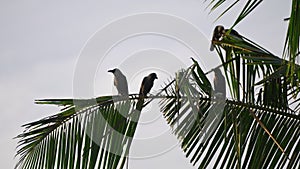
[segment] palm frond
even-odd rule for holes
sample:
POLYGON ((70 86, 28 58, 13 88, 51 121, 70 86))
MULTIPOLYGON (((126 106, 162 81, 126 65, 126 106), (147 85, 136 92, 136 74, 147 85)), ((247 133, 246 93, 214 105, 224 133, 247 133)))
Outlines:
MULTIPOLYGON (((231 100, 218 100, 211 92, 203 91, 208 89, 194 84, 198 84, 196 79, 200 79, 203 81, 209 82, 200 67, 196 66, 188 73, 190 71, 183 71, 181 78, 175 78, 179 81, 184 81, 187 83, 175 83, 167 89, 170 97, 166 98, 161 101, 161 109, 167 122, 172 128, 174 133, 178 138, 181 143, 181 147, 192 164, 196 165, 200 168, 280 168, 283 166, 296 166, 299 161, 299 153, 298 149, 300 142, 299 138, 300 134, 299 128, 300 124, 300 117, 286 110, 280 110, 275 107, 258 105, 251 102, 247 102, 231 100), (177 88, 180 88, 180 95, 179 99, 171 96, 175 96, 177 88), (187 77, 183 74, 191 75, 187 77), (198 71, 195 71, 197 67, 198 71)), ((210 84, 205 86, 211 86, 210 84)))
POLYGON ((24 125, 25 131, 16 137, 21 140, 19 141, 17 155, 21 157, 15 168, 94 168, 123 168, 130 148, 132 138, 135 132, 143 102, 139 100, 136 104, 136 98, 130 99, 122 97, 103 96, 95 99, 55 99, 37 100, 36 104, 49 104, 63 106, 61 112, 49 117, 33 122, 24 125))
MULTIPOLYGON (((299 80, 300 74, 298 73, 299 69, 297 66, 297 62, 299 65, 299 61, 300 37, 300 22, 299 24, 300 16, 300 2, 297 0, 292 0, 291 7, 291 13, 288 22, 289 22, 287 32, 284 49, 284 56, 290 61, 289 64, 287 74, 291 76, 292 78, 295 73, 297 77, 299 80)), ((300 92, 299 90, 296 92, 300 92)))
MULTIPOLYGON (((264 105, 274 106, 283 109, 289 109, 297 97, 298 95, 300 80, 299 82, 298 74, 300 74, 300 66, 296 64, 296 71, 292 75, 288 73, 289 62, 276 56, 267 50, 245 37, 241 35, 237 37, 227 32, 221 40, 213 43, 217 46, 216 47, 219 57, 223 63, 225 72, 232 95, 235 99, 253 103, 259 101, 264 105), (261 89, 260 98, 256 97, 259 93, 254 91, 261 89)), ((299 105, 299 102, 295 103, 299 105)))
MULTIPOLYGON (((299 13, 300 6, 300 2, 297 0, 292 0, 291 7, 291 11, 290 16, 286 19, 289 23, 284 47, 284 52, 283 56, 288 60, 289 60, 288 64, 284 65, 287 67, 285 74, 286 72, 286 77, 288 77, 290 82, 292 82, 297 81, 300 77, 299 67, 297 64, 299 61, 299 56, 300 51, 299 49, 300 39, 299 41, 300 35, 300 25, 298 21, 300 20, 300 11, 299 13), (296 80, 293 79, 296 78, 296 80)), ((233 28, 239 23, 249 14, 254 11, 255 8, 261 4, 263 0, 247 0, 243 8, 240 13, 237 17, 232 26, 231 29, 233 28)), ((225 4, 226 1, 222 0, 211 0, 208 6, 209 8, 211 5, 211 12, 215 10, 225 4)), ((239 3, 244 3, 239 1, 233 1, 235 2, 231 2, 219 16, 216 20, 217 20, 239 3)), ((299 82, 297 88, 296 88, 293 93, 294 97, 296 97, 299 93, 300 92, 299 87, 299 82)), ((242 46, 238 46, 242 49, 245 48, 242 46)), ((233 85, 235 85, 234 82, 233 85)))
POLYGON ((263 0, 248 0, 244 6, 244 7, 241 12, 238 16, 232 27, 232 28, 238 24, 240 22, 249 14, 261 3, 262 3, 263 0))
MULTIPOLYGON (((264 0, 247 0, 242 10, 238 16, 232 27, 232 28, 240 22, 249 14, 264 0)), ((212 12, 218 8, 225 5, 226 0, 210 0, 209 4, 207 7, 207 8, 210 7, 210 12, 212 12)), ((223 12, 217 17, 215 21, 216 21, 232 9, 237 5, 244 2, 245 1, 241 1, 238 0, 231 2, 230 3, 227 7, 226 6, 223 12)))

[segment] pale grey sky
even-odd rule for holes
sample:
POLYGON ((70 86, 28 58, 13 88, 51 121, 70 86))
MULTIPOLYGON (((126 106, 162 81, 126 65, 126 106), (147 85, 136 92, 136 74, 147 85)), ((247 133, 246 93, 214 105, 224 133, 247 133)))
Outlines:
MULTIPOLYGON (((117 34, 125 30, 125 33, 132 33, 133 28, 121 22, 127 17, 144 13, 160 13, 164 16, 171 16, 169 21, 157 25, 156 21, 164 17, 153 17, 151 21, 142 18, 133 23, 137 27, 150 22, 154 24, 153 28, 166 34, 166 25, 176 24, 182 21, 188 27, 170 27, 169 33, 186 40, 200 55, 196 57, 207 70, 218 63, 217 56, 209 51, 209 41, 215 24, 231 25, 234 21, 237 11, 230 12, 217 22, 213 23, 217 13, 209 15, 202 0, 145 0, 132 0, 120 1, 114 0, 90 1, 62 1, 54 0, 50 1, 32 0, 5 0, 0 2, 0 64, 0 95, 1 106, 0 133, 1 137, 0 144, 1 151, 0 158, 1 167, 6 169, 13 168, 16 162, 14 158, 17 141, 11 138, 22 132, 22 124, 47 116, 59 110, 57 107, 34 105, 34 99, 43 98, 69 98, 74 97, 77 83, 76 78, 82 78, 77 73, 80 63, 85 54, 99 56, 97 66, 92 75, 92 92, 86 95, 92 97, 115 92, 112 85, 112 75, 106 72, 108 68, 121 67, 129 77, 130 93, 137 93, 142 77, 153 71, 157 72, 159 77, 154 86, 153 93, 159 90, 161 84, 179 68, 183 68, 191 63, 189 57, 195 54, 177 39, 159 34, 147 34, 133 35, 124 39, 120 42, 113 41, 114 46, 103 58, 96 51, 113 39, 119 40, 117 34), (110 34, 101 35, 105 28, 112 26, 115 22, 120 25, 110 34), (135 62, 140 63, 146 60, 144 69, 135 65, 135 62), (200 32, 190 33, 196 29, 200 32), (154 61, 160 59, 162 64, 154 61), (180 21, 175 19, 180 17, 180 21), (196 44, 201 44, 196 48, 196 44)), ((137 143, 133 148, 133 152, 136 156, 146 158, 135 158, 130 160, 130 169, 146 168, 161 168, 165 166, 177 168, 193 168, 182 152, 161 115, 156 106, 152 105, 148 107, 142 117, 142 122, 137 131, 137 143), (155 139, 160 140, 159 146, 155 139), (171 142, 174 147, 168 147, 171 142)), ((277 55, 281 55, 287 26, 283 19, 289 16, 290 3, 285 1, 265 1, 255 11, 235 28, 240 33, 258 43, 277 55)), ((89 66, 83 65, 83 70, 89 66)))

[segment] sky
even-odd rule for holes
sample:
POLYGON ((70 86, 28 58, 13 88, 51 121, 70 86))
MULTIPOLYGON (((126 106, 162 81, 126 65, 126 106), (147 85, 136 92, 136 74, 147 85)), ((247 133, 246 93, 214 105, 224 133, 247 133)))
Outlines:
MULTIPOLYGON (((14 137, 23 131, 21 125, 53 114, 59 110, 56 106, 35 105, 33 100, 43 98, 88 98, 110 94, 116 94, 113 84, 113 76, 106 71, 116 67, 120 68, 127 77, 130 93, 137 93, 141 82, 142 78, 152 72, 156 72, 159 76, 151 92, 156 93, 161 87, 178 69, 185 68, 192 64, 190 57, 194 57, 207 72, 220 63, 215 52, 209 52, 209 43, 214 26, 221 24, 228 28, 234 21, 236 16, 241 9, 240 5, 219 20, 214 22, 221 10, 210 14, 206 6, 209 4, 199 0, 167 0, 163 1, 153 0, 131 0, 121 1, 113 0, 91 1, 62 1, 54 0, 50 1, 32 0, 2 0, 0 4, 0 103, 0 130, 0 147, 1 151, 0 158, 1 168, 13 168, 17 160, 14 158, 17 142, 14 137)), ((145 107, 133 144, 129 165, 130 169, 145 168, 163 168, 167 166, 171 168, 194 168, 185 157, 180 149, 176 137, 172 133, 155 104, 145 107)), ((235 28, 241 34, 256 42, 276 55, 281 56, 283 48, 287 26, 283 19, 289 16, 290 3, 283 1, 265 1, 259 7, 235 28)))

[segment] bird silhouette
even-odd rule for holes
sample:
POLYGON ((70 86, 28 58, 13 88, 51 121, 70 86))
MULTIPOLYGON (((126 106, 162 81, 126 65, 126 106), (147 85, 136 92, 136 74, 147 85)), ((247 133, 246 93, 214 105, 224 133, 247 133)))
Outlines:
POLYGON ((223 37, 224 37, 227 32, 229 32, 229 35, 234 37, 237 38, 242 39, 242 37, 238 32, 233 29, 225 29, 224 26, 220 25, 216 26, 213 32, 213 34, 211 42, 210 51, 213 51, 214 49, 214 42, 221 41, 223 37))
POLYGON ((158 79, 156 73, 152 73, 148 75, 149 76, 144 77, 140 88, 140 93, 139 91, 140 96, 145 97, 146 97, 146 96, 150 91, 153 86, 155 78, 156 79, 158 79))
POLYGON ((216 96, 221 95, 221 98, 225 99, 226 95, 226 91, 225 78, 221 72, 219 68, 215 68, 217 69, 214 69, 214 75, 215 73, 214 80, 214 88, 216 96))
POLYGON ((118 68, 114 68, 116 69, 109 70, 107 71, 113 73, 114 77, 114 85, 117 89, 119 95, 120 94, 122 96, 128 96, 128 85, 126 77, 118 68))

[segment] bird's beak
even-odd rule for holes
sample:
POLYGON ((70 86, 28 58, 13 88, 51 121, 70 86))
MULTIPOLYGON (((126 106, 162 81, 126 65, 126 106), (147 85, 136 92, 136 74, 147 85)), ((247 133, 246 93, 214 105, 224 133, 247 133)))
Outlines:
POLYGON ((157 75, 155 78, 156 79, 158 79, 157 75))
POLYGON ((113 73, 113 70, 109 70, 107 71, 113 73))

